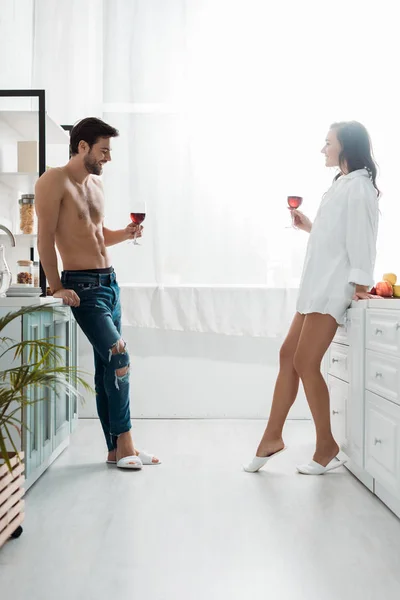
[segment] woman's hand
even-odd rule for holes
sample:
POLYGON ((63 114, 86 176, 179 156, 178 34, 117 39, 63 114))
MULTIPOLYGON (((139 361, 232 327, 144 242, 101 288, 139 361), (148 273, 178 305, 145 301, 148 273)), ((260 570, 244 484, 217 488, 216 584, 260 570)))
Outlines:
POLYGON ((370 293, 367 286, 356 285, 355 287, 355 291, 353 296, 353 300, 357 301, 359 300, 372 299, 379 298, 379 296, 370 293))
POLYGON ((312 223, 310 219, 300 211, 296 209, 291 209, 291 213, 294 226, 299 229, 307 232, 310 233, 312 228, 312 223))

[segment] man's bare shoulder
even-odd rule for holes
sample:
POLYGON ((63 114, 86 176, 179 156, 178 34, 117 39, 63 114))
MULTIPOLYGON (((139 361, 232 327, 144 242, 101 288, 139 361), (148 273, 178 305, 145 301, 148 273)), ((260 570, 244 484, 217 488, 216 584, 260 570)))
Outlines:
POLYGON ((57 186, 57 188, 64 187, 68 179, 68 175, 66 171, 65 167, 55 167, 48 170, 39 178, 36 184, 36 187, 45 188, 51 185, 57 186))

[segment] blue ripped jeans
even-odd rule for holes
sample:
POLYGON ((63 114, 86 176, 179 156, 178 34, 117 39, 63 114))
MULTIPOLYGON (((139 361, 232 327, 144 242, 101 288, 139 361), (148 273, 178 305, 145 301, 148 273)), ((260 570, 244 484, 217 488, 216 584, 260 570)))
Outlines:
POLYGON ((121 310, 119 288, 114 271, 107 273, 100 269, 85 271, 63 271, 61 278, 63 288, 75 290, 80 299, 80 306, 72 308, 75 319, 93 347, 95 370, 95 385, 97 409, 109 451, 117 448, 117 436, 131 429, 130 413, 129 355, 126 349, 119 353, 118 342, 121 338, 121 310), (117 371, 128 366, 128 371, 124 376, 117 375, 117 371))

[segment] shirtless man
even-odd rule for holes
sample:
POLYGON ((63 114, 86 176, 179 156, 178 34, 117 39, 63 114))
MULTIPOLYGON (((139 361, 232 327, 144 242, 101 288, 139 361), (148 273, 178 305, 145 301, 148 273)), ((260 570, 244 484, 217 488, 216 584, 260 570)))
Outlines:
POLYGON ((142 227, 132 224, 121 230, 110 230, 104 227, 104 200, 102 184, 98 176, 102 174, 103 165, 111 160, 110 139, 120 135, 116 129, 96 118, 85 118, 72 128, 70 141, 71 159, 64 167, 51 169, 41 176, 36 185, 35 200, 38 219, 38 248, 41 261, 54 297, 63 299, 64 304, 71 306, 76 320, 93 347, 95 367, 95 384, 97 409, 108 447, 108 461, 122 468, 139 469, 145 464, 155 465, 161 463, 157 458, 135 449, 130 431, 129 356, 121 334, 121 310, 118 285, 106 248, 134 237, 141 237, 142 227), (60 276, 58 271, 55 244, 60 252, 64 270, 60 276))

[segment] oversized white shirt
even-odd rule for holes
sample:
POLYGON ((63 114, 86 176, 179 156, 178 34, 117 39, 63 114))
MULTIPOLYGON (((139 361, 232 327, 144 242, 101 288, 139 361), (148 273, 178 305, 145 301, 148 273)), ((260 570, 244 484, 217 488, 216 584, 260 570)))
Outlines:
POLYGON ((339 324, 343 324, 346 310, 350 304, 355 290, 355 284, 373 286, 373 274, 376 255, 376 244, 379 216, 377 193, 366 169, 360 169, 337 179, 323 197, 310 234, 297 303, 297 311, 302 314, 315 313, 330 314, 339 324))

